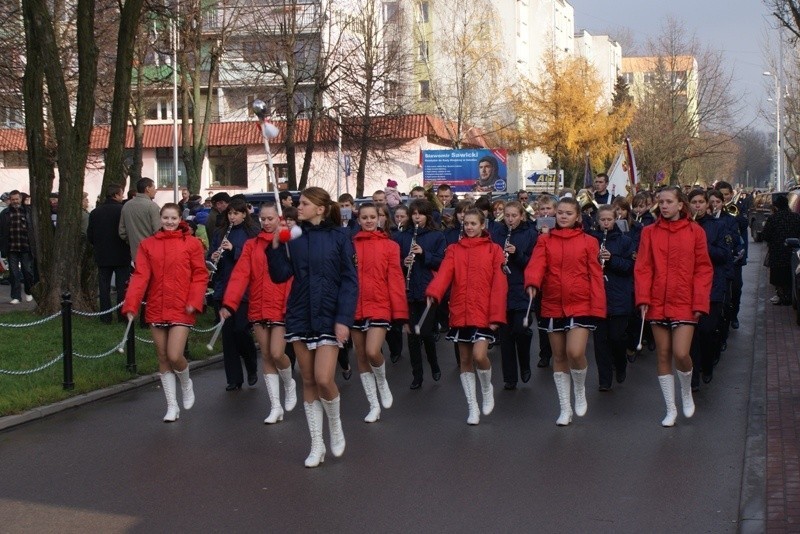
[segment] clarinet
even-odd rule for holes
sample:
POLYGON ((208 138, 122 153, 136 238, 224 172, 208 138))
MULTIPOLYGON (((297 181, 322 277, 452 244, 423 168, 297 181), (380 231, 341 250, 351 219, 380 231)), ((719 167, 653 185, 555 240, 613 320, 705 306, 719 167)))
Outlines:
POLYGON ((412 259, 407 269, 406 282, 406 291, 409 292, 410 290, 410 283, 413 264, 416 254, 410 250, 416 245, 416 241, 419 225, 415 224, 411 242, 409 255, 406 257, 412 259))
MULTIPOLYGON (((217 258, 212 261, 207 259, 206 264, 208 270, 210 274, 216 273, 217 269, 217 265, 221 258, 221 257, 225 250, 220 243, 220 247, 216 250, 217 258)), ((228 228, 221 242, 226 241, 232 229, 232 225, 229 224, 228 228)))
POLYGON ((509 253, 505 250, 510 244, 510 239, 513 228, 509 226, 508 231, 505 242, 503 247, 504 251, 504 258, 505 258, 502 270, 506 275, 510 275, 511 271, 508 265, 509 259, 509 253))
MULTIPOLYGON (((606 250, 605 244, 606 244, 608 230, 604 228, 603 233, 603 239, 601 244, 600 249, 601 252, 606 250)), ((604 271, 606 259, 602 257, 600 261, 601 265, 601 269, 603 270, 603 276, 607 281, 607 277, 604 271)))

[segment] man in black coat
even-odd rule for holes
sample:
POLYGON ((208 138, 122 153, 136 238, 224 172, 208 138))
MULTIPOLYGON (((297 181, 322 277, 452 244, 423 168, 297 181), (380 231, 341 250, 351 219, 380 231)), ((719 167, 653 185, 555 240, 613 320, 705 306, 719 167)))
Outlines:
MULTIPOLYGON (((99 294, 101 310, 107 310, 112 307, 110 293, 112 275, 114 276, 117 296, 117 305, 124 301, 125 291, 130 276, 131 260, 129 245, 119 237, 118 230, 124 200, 123 188, 117 185, 107 186, 105 201, 89 214, 89 222, 87 230, 87 238, 94 248, 94 255, 98 268, 99 294)), ((113 315, 109 313, 101 316, 101 321, 107 324, 112 323, 113 315)), ((118 317, 123 320, 121 315, 118 311, 118 317)))

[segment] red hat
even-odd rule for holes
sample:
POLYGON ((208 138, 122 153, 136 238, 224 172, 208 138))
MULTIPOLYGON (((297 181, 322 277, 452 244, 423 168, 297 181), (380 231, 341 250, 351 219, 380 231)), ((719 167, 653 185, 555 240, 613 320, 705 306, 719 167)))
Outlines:
POLYGON ((395 180, 392 179, 388 179, 387 182, 387 187, 396 188, 398 184, 395 180))

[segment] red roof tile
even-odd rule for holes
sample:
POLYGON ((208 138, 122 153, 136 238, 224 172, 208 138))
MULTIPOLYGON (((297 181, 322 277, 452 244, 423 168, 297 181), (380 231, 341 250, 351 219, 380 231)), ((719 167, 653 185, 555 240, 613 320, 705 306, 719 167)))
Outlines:
MULTIPOLYGON (((450 144, 451 137, 443 119, 434 116, 418 114, 414 115, 375 117, 370 130, 370 137, 399 140, 407 140, 426 137, 444 144, 450 144)), ((258 145, 263 142, 259 125, 256 121, 231 122, 213 123, 209 125, 208 146, 231 146, 258 145)), ((144 129, 143 146, 148 149, 166 147, 171 147, 173 143, 173 124, 147 124, 144 129)), ((25 150, 25 129, 0 129, 0 151, 10 151, 25 150)), ((110 127, 105 125, 94 127, 90 140, 90 148, 98 150, 106 148, 108 144, 110 127)), ((324 120, 319 126, 315 136, 316 142, 336 142, 337 132, 334 121, 324 120)), ((470 146, 483 147, 488 146, 480 129, 472 127, 465 132, 463 144, 470 146)), ((294 137, 296 143, 303 144, 308 136, 309 120, 302 119, 297 122, 294 137)), ((273 143, 280 144, 285 142, 286 125, 284 121, 274 121, 280 133, 273 143)), ((128 127, 125 144, 127 148, 133 148, 133 127, 128 127)), ((357 128, 357 123, 353 120, 350 125, 357 128)), ((454 124, 449 131, 455 131, 454 124)), ((179 130, 179 143, 182 134, 179 130)))

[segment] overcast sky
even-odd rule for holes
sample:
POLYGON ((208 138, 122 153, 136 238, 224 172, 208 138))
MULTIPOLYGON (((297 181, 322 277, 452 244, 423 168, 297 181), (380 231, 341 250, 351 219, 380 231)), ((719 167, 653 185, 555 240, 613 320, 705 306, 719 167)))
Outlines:
MULTIPOLYGON (((591 34, 613 34, 614 29, 627 28, 640 48, 640 55, 646 52, 645 44, 647 39, 654 36, 667 17, 672 16, 686 25, 687 31, 694 33, 701 44, 724 52, 728 69, 733 69, 736 94, 745 95, 744 107, 738 121, 742 126, 755 121, 754 127, 761 129, 774 128, 774 119, 765 120, 759 113, 759 108, 768 109, 773 105, 765 100, 775 91, 770 89, 772 82, 761 73, 770 69, 765 58, 765 42, 777 36, 774 20, 761 0, 672 0, 664 2, 649 0, 568 0, 574 8, 576 32, 584 28, 591 34)), ((623 47, 623 55, 630 55, 623 47)))

